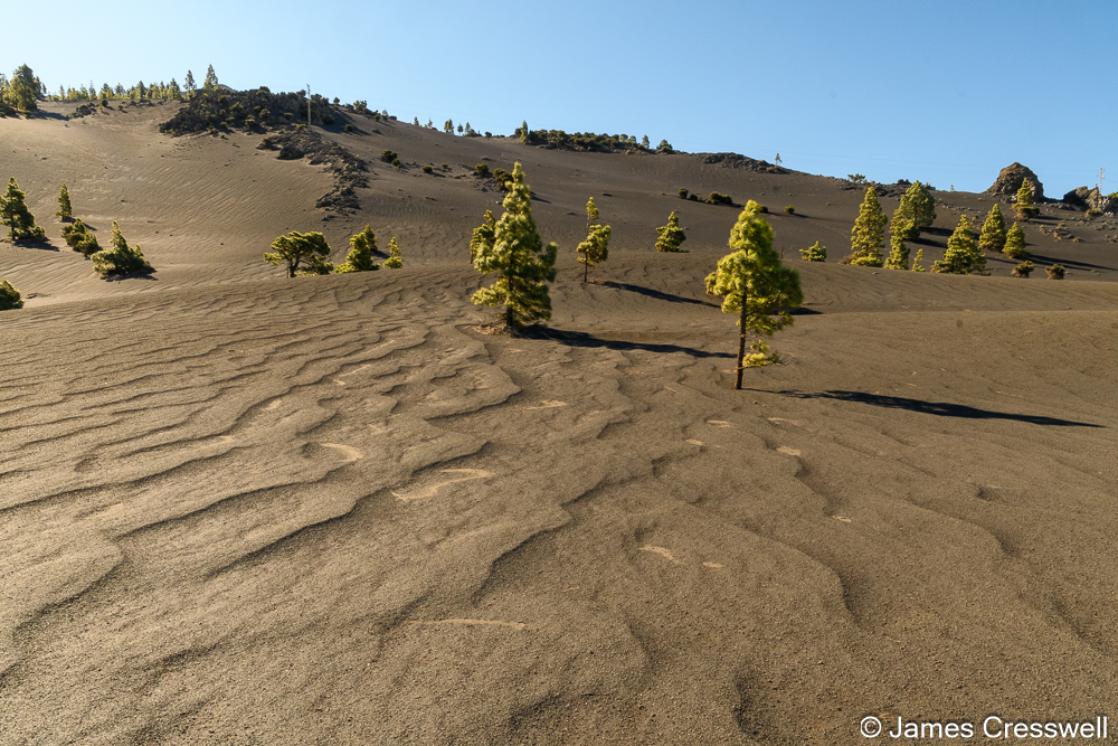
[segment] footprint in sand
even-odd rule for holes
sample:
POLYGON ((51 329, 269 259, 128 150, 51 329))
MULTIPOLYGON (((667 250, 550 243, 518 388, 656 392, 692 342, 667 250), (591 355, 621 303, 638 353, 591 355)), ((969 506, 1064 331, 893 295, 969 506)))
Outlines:
POLYGON ((460 475, 416 490, 400 492, 393 491, 393 495, 399 500, 405 502, 427 499, 436 495, 445 487, 453 484, 487 478, 493 476, 493 472, 481 469, 472 469, 461 468, 457 469, 444 469, 440 472, 444 474, 460 475))
POLYGON ((802 455, 802 451, 798 449, 787 446, 782 446, 777 447, 776 451, 782 454, 794 457, 798 457, 802 455))
POLYGON ((653 545, 643 545, 638 549, 641 551, 653 553, 666 559, 672 562, 676 562, 677 561, 671 551, 664 547, 653 545))

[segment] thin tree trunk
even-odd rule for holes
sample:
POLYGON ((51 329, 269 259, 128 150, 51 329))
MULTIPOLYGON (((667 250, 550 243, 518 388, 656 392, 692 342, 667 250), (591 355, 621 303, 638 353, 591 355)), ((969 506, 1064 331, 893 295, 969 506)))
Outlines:
POLYGON ((584 276, 583 283, 586 284, 588 280, 588 273, 589 263, 587 262, 585 263, 584 264, 584 276))
POLYGON ((737 358, 737 368, 736 389, 741 391, 743 383, 744 364, 743 364, 746 346, 746 304, 744 295, 743 293, 742 305, 739 322, 739 348, 737 358))

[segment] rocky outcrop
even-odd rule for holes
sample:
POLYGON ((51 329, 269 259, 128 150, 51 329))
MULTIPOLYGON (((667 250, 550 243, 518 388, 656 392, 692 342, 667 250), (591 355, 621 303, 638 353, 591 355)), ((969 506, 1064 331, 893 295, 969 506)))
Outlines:
POLYGON ((1085 211, 1093 209, 1103 213, 1118 213, 1118 200, 1102 194, 1098 187, 1091 188, 1081 186, 1065 194, 1061 200, 1063 204, 1072 209, 1085 211))
POLYGON ((991 187, 987 189, 985 193, 1006 197, 1014 197, 1020 188, 1023 181, 1027 181, 1032 184, 1035 194, 1035 198, 1038 202, 1044 199, 1043 186, 1033 171, 1022 164, 1015 162, 1000 170, 997 178, 991 187))

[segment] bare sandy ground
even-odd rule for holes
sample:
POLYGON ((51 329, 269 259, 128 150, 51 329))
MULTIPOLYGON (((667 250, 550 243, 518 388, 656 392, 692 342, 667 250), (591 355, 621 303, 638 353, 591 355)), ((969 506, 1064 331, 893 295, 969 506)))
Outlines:
MULTIPOLYGON (((787 363, 748 374, 748 391, 731 391, 734 323, 701 294, 701 279, 721 250, 736 210, 679 202, 677 186, 792 203, 808 217, 771 216, 786 256, 819 236, 838 258, 859 195, 820 177, 756 175, 672 157, 556 153, 381 125, 387 134, 345 137, 372 154, 391 147, 406 160, 452 164, 525 159, 542 228, 571 255, 591 182, 618 244, 588 287, 565 255, 548 333, 520 340, 476 331, 492 314, 465 301, 478 279, 465 263, 467 230, 497 197, 469 180, 376 169, 360 215, 323 222, 312 203, 331 183, 319 169, 254 150, 254 137, 168 139, 154 131, 165 110, 68 122, 0 120, 0 176, 17 175, 46 222, 58 181, 69 181, 77 213, 104 231, 115 217, 158 267, 157 279, 101 283, 76 253, 0 246, 0 274, 36 298, 0 319, 0 606, 0 744, 605 743, 855 744, 864 713, 914 718, 1091 717, 1112 708, 1118 687, 1118 561, 1113 550, 1118 488, 1118 285, 1103 224, 1073 225, 1083 242, 1056 242, 1028 228, 1034 251, 1072 266, 1070 281, 943 277, 800 263, 808 307, 776 342, 787 363), (286 229, 322 226, 340 251, 345 231, 365 221, 400 235, 408 265, 400 271, 285 281, 258 259, 269 239, 286 229), (692 237, 689 255, 653 255, 653 228, 677 206, 692 237)), ((975 212, 989 202, 962 193, 943 198, 975 212)))

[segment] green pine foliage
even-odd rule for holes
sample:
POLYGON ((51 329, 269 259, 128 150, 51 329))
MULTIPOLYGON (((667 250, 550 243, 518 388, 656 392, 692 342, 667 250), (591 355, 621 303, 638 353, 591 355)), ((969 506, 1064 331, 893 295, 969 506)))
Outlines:
POLYGON ((215 89, 219 84, 218 78, 212 64, 211 63, 208 67, 203 86, 206 89, 215 89))
POLYGON ((1028 279, 1035 268, 1034 262, 1026 260, 1014 266, 1011 272, 1012 276, 1017 278, 1028 279))
POLYGON ((944 257, 933 264, 933 271, 939 273, 962 274, 986 274, 986 260, 976 241, 969 219, 964 213, 960 218, 958 223, 948 241, 944 257))
POLYGON ((1006 233, 1005 239, 1002 250, 1006 257, 1017 259, 1023 257, 1026 253, 1025 248, 1026 244, 1024 232, 1016 221, 1006 233))
POLYGON ((30 114, 38 109, 37 103, 42 93, 42 84, 28 65, 24 64, 16 68, 4 89, 4 101, 21 113, 30 114))
POLYGON ((926 269, 924 265, 924 253, 922 248, 918 248, 913 258, 910 270, 914 272, 926 272, 926 269))
POLYGON ((1014 206, 1015 215, 1018 220, 1023 222, 1035 217, 1039 214, 1039 209, 1035 203, 1035 190, 1031 183, 1026 180, 1022 182, 1021 186, 1016 194, 1014 206))
POLYGON ((851 231, 851 251, 845 261, 851 265, 881 267, 883 263, 882 250, 887 217, 881 207, 875 188, 871 185, 866 188, 859 212, 851 231))
POLYGON ((1001 253, 1006 245, 1007 235, 1004 218, 999 204, 995 202, 990 209, 980 231, 979 244, 981 250, 995 253, 1001 253))
POLYGON ((73 218, 71 201, 67 186, 63 184, 60 189, 58 200, 59 207, 56 216, 60 218, 63 222, 68 222, 73 218))
POLYGON ((589 197, 586 204, 587 226, 587 236, 576 248, 576 261, 584 266, 583 283, 588 282, 588 273, 590 268, 608 259, 608 246, 612 231, 611 226, 599 224, 599 211, 594 201, 593 197, 589 197))
POLYGON ((827 249, 821 242, 817 240, 811 246, 799 250, 804 261, 811 262, 825 262, 827 258, 827 249))
POLYGON ((363 229, 349 238, 350 249, 343 263, 337 267, 336 272, 341 273, 348 273, 380 270, 380 266, 375 261, 374 256, 377 252, 377 245, 375 235, 370 226, 366 224, 363 229))
POLYGON ((751 199, 744 208, 730 234, 729 245, 731 252, 718 261, 716 268, 705 280, 707 293, 722 297, 722 309, 724 313, 738 312, 739 339, 736 388, 741 390, 744 368, 769 364, 778 360, 764 339, 792 322, 791 310, 803 302, 798 272, 783 265, 773 245, 773 229, 761 216, 760 205, 751 199), (746 355, 747 341, 750 351, 746 355))
POLYGON ((911 241, 917 237, 920 230, 932 226, 936 218, 935 202, 929 188, 919 181, 914 181, 908 188, 901 199, 901 203, 898 208, 903 216, 911 218, 914 224, 915 234, 908 237, 911 241))
POLYGON ((493 283, 476 291, 471 300, 475 305, 504 306, 504 320, 507 327, 513 329, 550 318, 551 307, 548 284, 555 278, 556 243, 543 244, 531 212, 531 191, 526 183, 522 166, 517 162, 510 177, 507 193, 503 201, 503 213, 495 224, 491 241, 472 248, 474 269, 485 275, 497 275, 493 283))
POLYGON ((896 270, 905 270, 909 264, 909 251, 906 241, 916 231, 913 219, 903 215, 899 216, 895 213, 892 219, 890 227, 890 251, 884 265, 885 269, 896 270))
POLYGON ((99 243, 95 235, 79 217, 63 227, 62 236, 69 247, 88 258, 93 254, 101 250, 99 243))
POLYGON ((1047 279, 1056 280, 1064 280, 1066 273, 1066 269, 1062 264, 1056 263, 1045 268, 1045 272, 1047 279))
POLYGON ((496 220, 491 210, 486 209, 483 215, 483 223, 474 229, 469 246, 470 251, 471 265, 476 261, 479 251, 491 246, 495 240, 496 220))
POLYGON ((14 177, 9 180, 6 191, 0 198, 0 223, 8 227, 10 240, 14 244, 22 242, 37 242, 45 239, 45 233, 44 229, 36 225, 34 217, 27 208, 25 200, 25 194, 19 187, 14 177))
POLYGON ((657 252, 679 253, 687 251, 681 247, 686 239, 686 233, 680 225, 678 213, 674 210, 669 214, 667 224, 657 228, 658 237, 655 246, 657 252))
POLYGON ((271 245, 272 251, 264 253, 264 259, 273 265, 284 265, 291 279, 301 272, 307 274, 324 274, 323 270, 329 265, 328 259, 331 250, 323 234, 319 232, 304 232, 292 231, 276 238, 271 245))
POLYGON ((112 247, 93 253, 90 257, 95 272, 104 279, 129 277, 150 274, 154 269, 145 258, 139 245, 130 246, 122 234, 118 225, 115 220, 112 225, 112 247))
POLYGON ((384 266, 389 269, 398 269, 403 267, 403 262, 396 236, 391 236, 388 243, 389 257, 384 261, 384 266))
POLYGON ((15 288, 6 280, 0 280, 0 310, 9 310, 21 308, 23 304, 19 291, 15 288))

